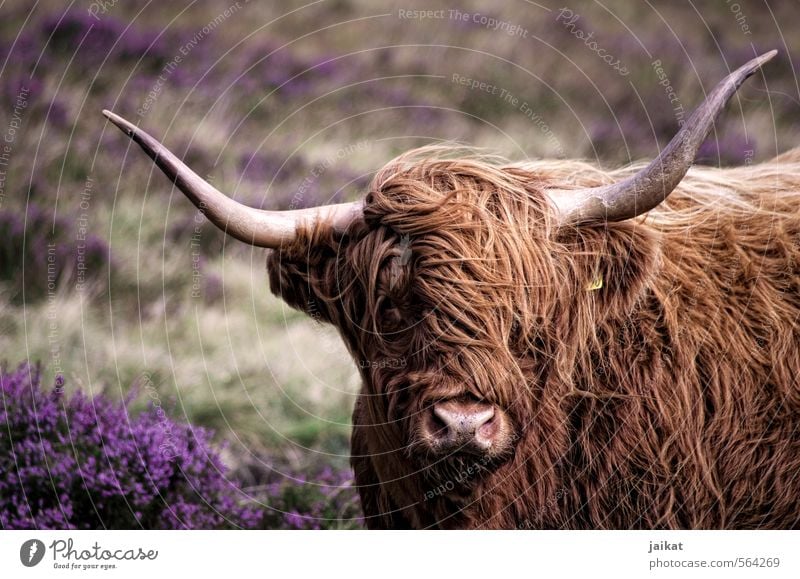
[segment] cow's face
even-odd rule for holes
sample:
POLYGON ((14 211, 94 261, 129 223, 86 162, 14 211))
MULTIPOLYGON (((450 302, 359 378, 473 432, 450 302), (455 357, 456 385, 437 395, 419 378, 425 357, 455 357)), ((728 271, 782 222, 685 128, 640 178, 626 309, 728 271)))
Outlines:
POLYGON ((509 458, 535 402, 536 360, 530 356, 537 343, 537 329, 548 314, 543 305, 552 303, 553 260, 545 242, 549 228, 548 207, 529 177, 467 161, 432 161, 406 157, 392 163, 377 175, 366 198, 366 228, 343 239, 320 243, 318 231, 291 250, 272 252, 269 262, 271 289, 291 304, 338 326, 364 377, 363 409, 383 452, 402 453, 404 459, 435 479, 450 479, 458 473, 479 473, 492 470, 509 458))

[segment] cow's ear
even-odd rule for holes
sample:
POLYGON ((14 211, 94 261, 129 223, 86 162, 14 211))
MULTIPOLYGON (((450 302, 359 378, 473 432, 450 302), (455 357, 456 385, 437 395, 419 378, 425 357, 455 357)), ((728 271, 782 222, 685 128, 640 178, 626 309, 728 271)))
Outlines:
POLYGON ((276 296, 285 301, 288 305, 309 315, 321 321, 329 321, 325 308, 319 306, 319 276, 314 274, 312 265, 306 260, 298 260, 284 254, 280 251, 276 250, 269 253, 267 264, 270 291, 276 296))
POLYGON ((331 244, 317 238, 313 240, 302 235, 300 240, 288 247, 270 251, 267 260, 267 265, 270 291, 276 296, 282 299, 290 306, 305 313, 319 321, 330 322, 333 318, 328 297, 332 293, 329 285, 335 282, 335 276, 330 273, 334 269, 336 252, 331 244))
POLYGON ((558 233, 560 245, 565 251, 570 264, 571 285, 574 291, 588 299, 594 306, 598 315, 603 317, 612 312, 624 315, 631 310, 646 288, 649 280, 656 272, 659 255, 659 246, 656 234, 634 222, 614 223, 582 226, 578 228, 562 228, 558 233))

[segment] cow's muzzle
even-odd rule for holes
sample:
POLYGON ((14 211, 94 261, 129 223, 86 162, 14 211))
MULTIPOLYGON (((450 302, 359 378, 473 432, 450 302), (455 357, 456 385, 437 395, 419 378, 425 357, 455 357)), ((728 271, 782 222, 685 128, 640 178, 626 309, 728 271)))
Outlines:
POLYGON ((425 442, 436 455, 441 455, 466 453, 480 456, 501 454, 506 451, 511 443, 511 430, 509 420, 501 409, 493 405, 478 401, 453 399, 436 403, 428 410, 423 419, 422 432, 425 442))

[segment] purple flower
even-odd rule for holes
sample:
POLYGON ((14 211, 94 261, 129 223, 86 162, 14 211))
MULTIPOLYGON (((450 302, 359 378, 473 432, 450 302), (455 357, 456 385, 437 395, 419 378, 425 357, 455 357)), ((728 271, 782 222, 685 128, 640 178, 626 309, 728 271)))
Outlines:
POLYGON ((0 280, 10 282, 11 294, 15 301, 29 303, 55 292, 57 288, 66 284, 72 284, 81 289, 90 282, 104 279, 110 265, 108 244, 98 236, 79 230, 80 221, 75 218, 70 219, 56 215, 52 209, 46 209, 35 204, 29 204, 25 215, 12 211, 0 211, 0 280))
POLYGON ((363 528, 363 518, 357 493, 353 483, 351 469, 344 464, 336 468, 332 464, 308 469, 301 473, 287 467, 262 469, 263 463, 251 465, 250 476, 255 475, 255 482, 261 483, 249 489, 261 503, 269 507, 265 512, 264 527, 275 529, 320 529, 363 528))
POLYGON ((63 14, 54 15, 44 20, 41 29, 41 37, 48 40, 47 48, 52 52, 70 55, 75 54, 82 65, 98 66, 106 59, 126 59, 135 61, 144 57, 143 65, 157 68, 166 60, 170 52, 165 42, 161 39, 157 30, 143 30, 132 26, 128 27, 124 22, 107 15, 101 19, 94 18, 85 10, 70 10, 63 14))
POLYGON ((90 398, 79 392, 70 397, 63 394, 63 377, 57 377, 54 389, 48 392, 41 389, 39 368, 24 364, 14 372, 0 371, 0 529, 85 529, 112 528, 182 529, 253 528, 261 523, 259 512, 241 504, 245 498, 238 486, 227 478, 227 470, 210 444, 211 434, 207 430, 173 422, 159 406, 133 416, 124 403, 114 402, 103 394, 90 398))

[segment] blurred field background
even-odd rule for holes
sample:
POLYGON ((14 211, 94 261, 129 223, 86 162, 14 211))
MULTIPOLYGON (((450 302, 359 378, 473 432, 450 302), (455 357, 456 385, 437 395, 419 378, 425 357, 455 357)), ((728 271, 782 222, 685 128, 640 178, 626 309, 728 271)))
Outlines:
POLYGON ((447 139, 488 149, 516 160, 539 157, 584 157, 609 167, 654 156, 717 80, 755 55, 777 47, 779 54, 760 77, 745 85, 702 152, 701 163, 725 165, 763 161, 800 143, 798 67, 800 48, 797 1, 681 2, 625 0, 562 3, 522 1, 446 3, 344 0, 305 3, 241 1, 68 3, 51 1, 0 3, 0 323, 0 358, 12 366, 27 360, 43 363, 46 382, 63 373, 68 388, 123 396, 146 379, 175 418, 214 429, 217 441, 228 441, 225 460, 254 499, 271 506, 271 493, 294 493, 300 511, 306 490, 325 487, 312 501, 326 501, 332 492, 343 507, 321 526, 356 527, 347 465, 350 414, 359 385, 356 370, 335 331, 287 308, 267 292, 264 252, 227 239, 206 223, 139 150, 100 115, 109 108, 152 133, 220 189, 248 205, 271 209, 294 208, 354 198, 362 193, 372 174, 394 155, 413 147, 447 139), (422 19, 413 10, 440 10, 422 19))

